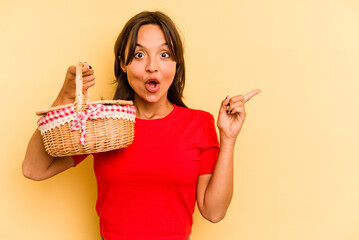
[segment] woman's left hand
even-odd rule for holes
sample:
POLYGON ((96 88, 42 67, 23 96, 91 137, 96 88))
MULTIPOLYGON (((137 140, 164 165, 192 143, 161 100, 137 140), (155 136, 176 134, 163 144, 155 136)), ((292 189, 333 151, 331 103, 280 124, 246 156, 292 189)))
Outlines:
POLYGON ((235 141, 240 131, 245 120, 246 115, 245 108, 245 103, 251 99, 254 96, 260 93, 261 91, 260 89, 256 89, 244 95, 239 95, 232 97, 227 96, 225 100, 222 101, 218 117, 217 125, 219 129, 220 133, 221 139, 225 138, 227 140, 235 141))

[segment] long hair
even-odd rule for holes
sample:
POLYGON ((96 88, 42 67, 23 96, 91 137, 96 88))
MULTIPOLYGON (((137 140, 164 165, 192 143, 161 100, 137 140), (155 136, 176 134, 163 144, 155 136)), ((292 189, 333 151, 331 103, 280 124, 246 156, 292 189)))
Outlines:
POLYGON ((179 106, 187 107, 183 101, 183 92, 185 84, 185 69, 183 45, 179 34, 174 23, 168 16, 161 12, 157 11, 153 12, 147 11, 143 11, 133 17, 128 21, 119 35, 116 41, 114 48, 115 57, 114 70, 116 78, 117 86, 114 99, 134 100, 134 92, 128 82, 127 75, 121 68, 121 62, 127 66, 133 59, 136 46, 138 32, 141 26, 149 24, 157 25, 161 28, 163 32, 170 51, 170 53, 176 63, 176 72, 172 83, 168 91, 167 97, 170 102, 179 106), (128 55, 126 60, 125 58, 125 51, 128 44, 128 55))

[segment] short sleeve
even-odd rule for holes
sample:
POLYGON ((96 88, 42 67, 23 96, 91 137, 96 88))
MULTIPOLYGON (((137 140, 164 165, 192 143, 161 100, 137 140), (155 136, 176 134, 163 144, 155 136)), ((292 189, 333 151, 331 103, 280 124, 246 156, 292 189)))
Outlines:
POLYGON ((85 154, 83 155, 76 155, 72 156, 72 158, 74 161, 74 166, 72 167, 75 167, 85 159, 86 159, 87 156, 89 156, 89 154, 85 154))
POLYGON ((210 174, 212 174, 216 164, 218 156, 219 150, 219 144, 217 134, 215 127, 215 122, 213 117, 211 114, 207 114, 207 119, 204 119, 204 123, 203 144, 203 148, 201 149, 200 158, 200 168, 199 175, 210 174))

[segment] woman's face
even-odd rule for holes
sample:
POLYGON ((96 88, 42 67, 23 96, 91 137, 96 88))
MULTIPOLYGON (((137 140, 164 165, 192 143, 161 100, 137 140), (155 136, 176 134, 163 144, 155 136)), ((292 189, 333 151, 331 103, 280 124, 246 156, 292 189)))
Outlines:
POLYGON ((138 32, 138 36, 135 50, 134 57, 130 64, 126 66, 122 65, 123 71, 127 73, 127 77, 130 85, 135 93, 135 102, 142 101, 149 103, 165 103, 167 100, 167 92, 173 81, 176 71, 176 63, 172 58, 162 30, 158 25, 149 24, 141 26, 138 32))

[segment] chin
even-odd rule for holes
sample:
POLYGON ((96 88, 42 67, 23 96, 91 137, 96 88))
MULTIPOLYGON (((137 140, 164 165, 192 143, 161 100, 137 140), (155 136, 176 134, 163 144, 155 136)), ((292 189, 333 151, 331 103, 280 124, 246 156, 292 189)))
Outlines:
POLYGON ((155 103, 159 102, 161 98, 154 96, 146 96, 146 98, 144 100, 149 103, 155 103))
POLYGON ((162 95, 157 92, 158 93, 144 93, 143 95, 141 94, 142 95, 137 95, 137 97, 138 97, 143 101, 148 103, 152 103, 152 104, 160 102, 164 99, 165 99, 166 101, 167 97, 166 95, 162 95))

